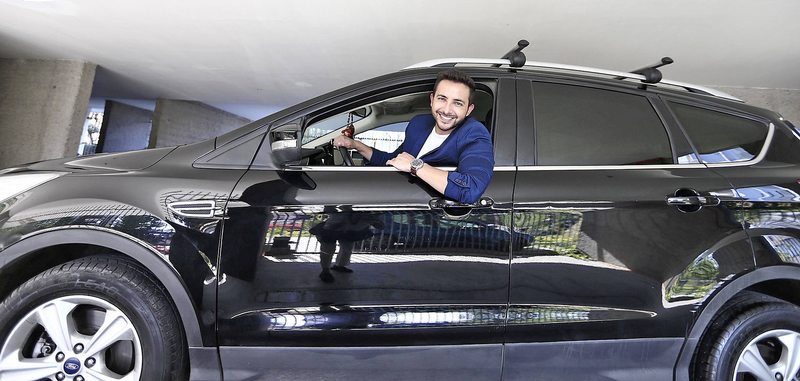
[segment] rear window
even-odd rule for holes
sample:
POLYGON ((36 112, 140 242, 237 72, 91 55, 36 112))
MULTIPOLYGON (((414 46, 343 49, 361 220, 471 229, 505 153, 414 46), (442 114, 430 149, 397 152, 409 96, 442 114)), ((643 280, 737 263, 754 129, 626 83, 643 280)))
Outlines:
POLYGON ((754 158, 760 153, 766 139, 768 127, 763 123, 749 119, 707 109, 670 102, 671 107, 680 123, 699 152, 700 160, 704 163, 724 163, 748 161, 754 158))
POLYGON ((663 124, 648 99, 643 96, 607 90, 576 86, 535 82, 533 86, 537 157, 537 165, 554 166, 641 165, 650 164, 672 164, 673 160, 668 136, 663 124))

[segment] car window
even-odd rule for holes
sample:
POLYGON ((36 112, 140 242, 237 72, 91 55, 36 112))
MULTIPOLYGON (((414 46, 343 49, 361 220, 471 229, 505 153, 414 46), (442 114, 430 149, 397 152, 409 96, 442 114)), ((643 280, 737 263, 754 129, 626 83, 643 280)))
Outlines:
MULTIPOLYGON (((417 91, 391 97, 375 102, 347 109, 330 116, 310 116, 308 125, 303 129, 302 144, 303 149, 328 148, 330 141, 341 133, 350 119, 355 129, 354 139, 385 152, 391 152, 397 149, 405 138, 405 130, 409 122, 414 116, 431 113, 430 98, 430 91, 417 91)), ((484 85, 476 90, 473 101, 476 106, 471 115, 488 126, 487 118, 491 118, 494 98, 488 90, 490 86, 484 85)), ((305 165, 342 165, 342 160, 338 153, 330 153, 330 149, 323 149, 318 155, 307 158, 305 165)), ((356 166, 364 165, 365 161, 356 154, 353 154, 353 160, 356 166)), ((329 111, 323 110, 323 114, 329 111)))
POLYGON ((535 82, 533 86, 534 106, 534 123, 538 165, 552 166, 556 165, 565 166, 669 164, 673 163, 669 139, 664 126, 648 99, 642 96, 613 91, 577 86, 535 82))
POLYGON ((700 160, 705 163, 719 163, 738 162, 750 160, 757 156, 761 150, 765 141, 768 130, 767 126, 760 122, 724 113, 678 103, 670 102, 670 106, 682 127, 699 152, 700 160))
POLYGON ((409 121, 403 121, 382 126, 355 135, 355 139, 360 141, 374 148, 387 152, 392 152, 398 148, 404 139, 405 131, 409 121))
POLYGON ((335 130, 343 129, 349 122, 357 122, 364 118, 354 113, 347 112, 347 113, 338 114, 320 121, 309 126, 304 132, 302 142, 304 144, 308 143, 335 130))
POLYGON ((341 130, 346 127, 352 114, 352 122, 355 129, 355 138, 364 141, 368 144, 374 141, 403 140, 405 132, 405 127, 410 119, 417 115, 430 112, 429 91, 401 95, 393 97, 353 109, 349 109, 321 120, 316 121, 312 118, 311 123, 304 129, 302 142, 304 148, 311 148, 327 144, 330 140, 339 135, 341 130))

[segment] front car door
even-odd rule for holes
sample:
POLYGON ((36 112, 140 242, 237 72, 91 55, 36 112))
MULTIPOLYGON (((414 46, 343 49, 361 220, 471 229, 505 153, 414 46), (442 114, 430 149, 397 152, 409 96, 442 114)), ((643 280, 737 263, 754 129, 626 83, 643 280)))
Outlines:
POLYGON ((735 208, 736 198, 728 182, 701 163, 658 96, 636 88, 550 78, 532 78, 519 82, 519 169, 514 198, 514 228, 528 232, 534 237, 532 244, 514 251, 512 259, 510 305, 503 379, 567 380, 610 380, 670 379, 696 303, 709 293, 720 280, 754 266, 752 252, 735 208))
POLYGON ((226 380, 294 379, 430 379, 438 377, 498 380, 501 372, 502 336, 506 310, 511 242, 511 194, 514 178, 513 153, 499 151, 502 146, 514 148, 514 79, 474 75, 479 88, 474 116, 492 128, 497 168, 485 196, 493 200, 493 205, 469 207, 440 207, 430 202, 440 196, 417 179, 388 167, 367 167, 359 157, 353 157, 354 166, 341 166, 340 152, 331 150, 327 142, 352 119, 357 138, 388 151, 403 139, 404 125, 413 115, 430 112, 429 99, 436 73, 431 71, 351 90, 274 123, 254 163, 236 187, 228 207, 220 263, 218 326, 221 361, 226 380), (298 132, 304 154, 299 160, 282 163, 279 168, 260 164, 259 157, 282 143, 271 139, 298 132), (338 271, 326 271, 331 264, 341 266, 338 271))

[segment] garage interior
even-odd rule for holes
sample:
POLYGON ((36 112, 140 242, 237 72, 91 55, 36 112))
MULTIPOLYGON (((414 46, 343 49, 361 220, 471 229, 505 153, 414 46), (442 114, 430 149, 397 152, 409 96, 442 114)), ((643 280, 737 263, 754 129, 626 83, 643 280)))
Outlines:
POLYGON ((210 0, 187 2, 75 0, 0 0, 0 168, 52 158, 185 144, 211 138, 276 111, 343 86, 435 58, 456 57, 498 58, 522 38, 529 40, 527 59, 627 71, 650 64, 667 55, 676 61, 662 70, 665 78, 711 87, 731 94, 751 104, 776 111, 797 125, 800 120, 800 31, 800 2, 792 0, 748 1, 636 1, 632 0, 506 1, 489 4, 473 0, 428 2, 420 0, 390 3, 353 0, 288 2, 241 0, 222 3, 210 0))

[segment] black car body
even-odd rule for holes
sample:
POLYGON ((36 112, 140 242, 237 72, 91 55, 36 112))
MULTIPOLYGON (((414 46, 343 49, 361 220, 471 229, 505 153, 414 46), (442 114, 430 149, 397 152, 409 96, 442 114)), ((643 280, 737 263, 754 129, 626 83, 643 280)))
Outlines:
MULTIPOLYGON (((55 379, 70 358, 83 364, 79 374, 92 374, 88 363, 102 359, 112 373, 146 377, 153 368, 173 366, 171 375, 201 380, 330 379, 641 380, 731 379, 726 374, 745 371, 739 356, 757 333, 800 332, 800 328, 773 316, 797 316, 800 292, 800 132, 776 113, 726 98, 659 84, 564 71, 460 66, 477 81, 476 112, 472 113, 492 131, 496 165, 493 179, 483 196, 491 202, 467 206, 444 203, 431 187, 390 167, 340 166, 341 158, 326 142, 341 129, 343 116, 356 115, 356 135, 385 127, 386 132, 365 139, 373 143, 397 136, 398 126, 415 114, 430 112, 426 101, 439 68, 409 69, 356 84, 280 112, 212 140, 186 146, 42 162, 2 171, 9 184, 34 174, 34 184, 0 201, 0 300, 4 300, 0 329, 0 380, 15 379, 19 364, 49 363, 34 379, 55 379), (108 302, 118 307, 138 336, 128 351, 115 347, 92 357, 37 330, 21 331, 25 316, 47 316, 48 302, 74 294, 92 297, 64 302, 76 310, 100 311, 101 327, 108 302), (339 212, 353 216, 353 231, 366 231, 352 253, 350 274, 336 274, 334 283, 320 282, 319 243, 310 230, 339 212), (85 273, 108 267, 107 258, 141 275, 159 300, 176 319, 137 317, 143 307, 90 285, 107 278, 97 275, 82 283, 85 273), (417 220, 442 225, 471 226, 469 234, 416 234, 412 240, 385 222, 417 220), (34 298, 24 296, 53 275, 65 286, 34 298), (166 345, 146 335, 150 329, 177 337, 166 345), (712 348, 731 346, 732 360, 712 348), (151 354, 173 358, 173 365, 163 365, 151 354), (724 338, 738 333, 744 329, 742 344, 724 338), (740 317, 756 320, 743 329, 740 317)), ((68 331, 89 341, 100 335, 96 329, 68 331)), ((65 325, 81 319, 76 313, 60 312, 65 325)), ((800 353, 777 349, 777 354, 800 360, 800 353)), ((758 342, 761 347, 779 339, 773 335, 758 342)))

